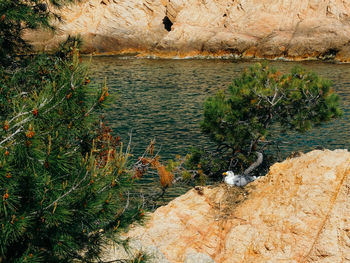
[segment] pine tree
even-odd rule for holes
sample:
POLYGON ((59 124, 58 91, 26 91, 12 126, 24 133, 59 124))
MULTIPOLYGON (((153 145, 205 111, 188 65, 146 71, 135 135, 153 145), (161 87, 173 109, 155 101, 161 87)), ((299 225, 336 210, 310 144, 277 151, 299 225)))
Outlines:
POLYGON ((122 143, 111 135, 111 130, 96 117, 96 112, 110 97, 106 85, 97 86, 91 84, 87 74, 87 69, 80 61, 78 45, 63 45, 65 49, 56 56, 42 54, 18 59, 14 52, 22 51, 26 45, 21 36, 23 28, 27 27, 47 26, 51 15, 44 7, 45 1, 22 1, 2 0, 0 4, 1 48, 0 61, 0 174, 0 262, 72 262, 76 260, 87 262, 97 259, 106 240, 117 240, 119 231, 127 227, 129 223, 142 217, 142 213, 136 200, 130 195, 131 179, 127 164, 129 155, 122 143))
POLYGON ((269 137, 271 130, 278 125, 285 130, 294 130, 300 132, 305 132, 311 129, 313 125, 318 125, 341 116, 342 112, 339 107, 339 96, 334 93, 331 82, 299 67, 293 68, 291 73, 284 75, 269 65, 258 63, 248 69, 230 85, 227 91, 222 91, 206 100, 204 108, 204 119, 201 125, 203 132, 208 135, 217 146, 217 152, 210 156, 218 156, 214 161, 212 157, 202 156, 204 152, 198 152, 192 156, 192 161, 202 162, 204 168, 219 171, 230 169, 234 166, 240 172, 256 159, 255 152, 261 152, 274 142, 273 138, 269 137))
POLYGON ((19 52, 25 52, 30 50, 30 46, 23 38, 23 31, 27 29, 34 29, 39 28, 54 29, 50 23, 50 19, 61 19, 58 15, 50 11, 50 8, 59 8, 65 3, 71 2, 73 0, 51 0, 47 1, 39 0, 1 0, 0 3, 0 64, 4 65, 10 63, 14 55, 19 52))

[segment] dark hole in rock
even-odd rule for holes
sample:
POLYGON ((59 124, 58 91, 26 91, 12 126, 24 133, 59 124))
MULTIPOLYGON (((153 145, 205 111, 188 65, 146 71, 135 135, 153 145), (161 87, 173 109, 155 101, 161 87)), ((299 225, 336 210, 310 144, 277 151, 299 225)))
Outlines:
POLYGON ((169 32, 171 31, 173 23, 171 21, 166 15, 163 19, 164 28, 169 32))
POLYGON ((339 49, 335 48, 331 48, 327 50, 324 54, 324 55, 333 56, 337 55, 337 54, 339 51, 339 49))
POLYGON ((46 12, 47 10, 47 5, 44 3, 40 3, 36 6, 40 9, 40 11, 46 12))
POLYGON ((227 15, 228 14, 224 14, 223 17, 226 17, 227 15))
POLYGON ((323 60, 333 60, 336 56, 337 54, 340 50, 336 48, 331 48, 327 50, 322 54, 321 53, 320 58, 323 60))

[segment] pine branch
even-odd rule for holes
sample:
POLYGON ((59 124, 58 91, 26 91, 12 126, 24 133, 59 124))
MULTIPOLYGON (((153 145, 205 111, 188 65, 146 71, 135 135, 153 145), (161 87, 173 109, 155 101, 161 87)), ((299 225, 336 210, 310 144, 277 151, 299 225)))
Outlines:
POLYGON ((22 128, 18 128, 15 132, 6 138, 4 140, 0 142, 0 147, 3 148, 5 148, 1 145, 3 144, 12 138, 17 134, 22 131, 22 128))
MULTIPOLYGON (((73 192, 78 188, 83 181, 85 181, 89 173, 87 170, 86 173, 84 177, 75 185, 68 191, 59 197, 54 201, 50 204, 41 210, 46 210, 55 205, 57 205, 58 200, 59 201, 73 192)), ((36 212, 32 212, 31 214, 37 214, 40 212, 38 211, 34 211, 36 212)))
POLYGON ((262 164, 263 160, 263 154, 259 152, 256 152, 256 154, 258 157, 256 161, 245 170, 243 174, 246 175, 248 175, 259 166, 262 164))

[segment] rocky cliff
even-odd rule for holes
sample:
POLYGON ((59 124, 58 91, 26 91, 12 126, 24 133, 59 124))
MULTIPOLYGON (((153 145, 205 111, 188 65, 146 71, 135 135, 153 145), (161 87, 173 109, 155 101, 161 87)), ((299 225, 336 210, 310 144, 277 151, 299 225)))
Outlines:
POLYGON ((341 61, 350 61, 350 0, 206 0, 83 0, 59 11, 64 19, 64 24, 57 24, 59 30, 54 34, 47 32, 29 32, 25 35, 40 50, 50 50, 57 47, 57 43, 69 35, 80 34, 85 41, 84 52, 115 54, 129 52, 136 52, 140 55, 173 56, 220 55, 233 55, 247 57, 284 58, 297 60, 312 58, 329 58, 341 61))
MULTIPOLYGON (((155 211, 151 216, 149 221, 144 227, 135 226, 125 235, 131 240, 130 244, 133 252, 142 250, 151 255, 152 262, 163 263, 173 262, 200 263, 237 263, 296 262, 341 263, 350 262, 350 153, 344 150, 334 151, 314 151, 296 158, 277 163, 271 167, 269 174, 260 178, 243 189, 223 185, 194 189, 155 211)), ((106 259, 126 258, 121 249, 111 249, 106 252, 106 259)))

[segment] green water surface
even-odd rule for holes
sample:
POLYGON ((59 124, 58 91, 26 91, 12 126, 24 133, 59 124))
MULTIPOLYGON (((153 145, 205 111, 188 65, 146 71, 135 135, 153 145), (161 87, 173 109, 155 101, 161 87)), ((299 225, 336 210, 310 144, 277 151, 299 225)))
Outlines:
MULTIPOLYGON (((176 154, 185 155, 191 147, 200 146, 210 146, 208 138, 201 134, 199 125, 202 117, 203 103, 206 97, 213 94, 217 91, 225 88, 247 67, 256 62, 244 61, 209 59, 188 59, 182 60, 168 59, 141 59, 126 57, 111 57, 93 57, 90 69, 93 79, 102 82, 107 76, 107 83, 112 93, 118 93, 119 97, 107 110, 106 117, 115 134, 120 136, 124 142, 128 142, 130 133, 132 130, 132 152, 137 156, 141 155, 151 139, 155 137, 162 159, 174 158, 176 154)), ((337 64, 317 62, 276 62, 269 63, 283 72, 288 72, 294 65, 300 65, 319 74, 333 81, 335 90, 342 98, 342 107, 344 111, 344 117, 315 128, 311 132, 304 134, 291 133, 283 134, 275 132, 274 137, 282 141, 282 155, 286 156, 293 151, 308 151, 318 147, 322 147, 330 149, 349 148, 350 142, 350 124, 349 120, 350 108, 350 64, 337 64)))

